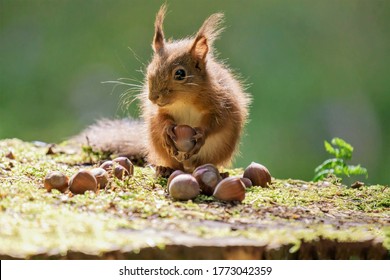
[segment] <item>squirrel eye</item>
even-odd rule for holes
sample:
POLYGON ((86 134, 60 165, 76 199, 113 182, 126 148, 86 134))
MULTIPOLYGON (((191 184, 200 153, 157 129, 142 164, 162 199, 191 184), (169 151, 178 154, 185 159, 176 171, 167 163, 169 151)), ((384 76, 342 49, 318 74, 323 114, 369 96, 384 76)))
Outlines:
POLYGON ((174 75, 174 79, 180 81, 184 80, 186 77, 186 71, 183 69, 179 69, 175 71, 174 75))

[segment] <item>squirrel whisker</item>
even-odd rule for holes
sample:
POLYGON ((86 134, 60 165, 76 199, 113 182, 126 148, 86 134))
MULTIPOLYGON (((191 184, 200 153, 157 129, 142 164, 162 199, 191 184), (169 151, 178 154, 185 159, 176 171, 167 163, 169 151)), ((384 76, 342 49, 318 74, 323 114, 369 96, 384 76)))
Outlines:
POLYGON ((199 86, 199 84, 193 83, 186 83, 186 85, 199 86))
POLYGON ((119 81, 103 81, 105 82, 101 82, 105 84, 110 84, 123 85, 135 87, 141 88, 143 87, 142 85, 127 83, 119 81))
POLYGON ((126 81, 130 81, 138 83, 140 85, 142 85, 142 82, 136 79, 125 77, 120 78, 116 79, 119 81, 125 80, 126 81))

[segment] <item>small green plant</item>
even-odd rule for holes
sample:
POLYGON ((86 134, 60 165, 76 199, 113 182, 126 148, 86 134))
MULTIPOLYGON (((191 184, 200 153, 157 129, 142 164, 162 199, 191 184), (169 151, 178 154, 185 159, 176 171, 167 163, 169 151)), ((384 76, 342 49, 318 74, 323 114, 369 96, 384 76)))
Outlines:
POLYGON ((350 160, 352 157, 353 147, 347 142, 340 138, 333 138, 330 144, 328 141, 324 141, 326 151, 334 157, 326 160, 320 165, 315 169, 315 175, 312 181, 318 181, 324 178, 329 174, 333 174, 337 176, 345 176, 349 177, 352 175, 364 175, 368 178, 368 173, 366 168, 364 168, 359 165, 347 165, 346 161, 350 160))

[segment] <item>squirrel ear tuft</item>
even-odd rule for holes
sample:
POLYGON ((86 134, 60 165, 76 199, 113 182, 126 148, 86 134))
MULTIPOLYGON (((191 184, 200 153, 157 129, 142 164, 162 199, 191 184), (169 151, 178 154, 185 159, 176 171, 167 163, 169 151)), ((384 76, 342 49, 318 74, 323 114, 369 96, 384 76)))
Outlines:
POLYGON ((215 39, 217 39, 220 34, 223 30, 222 26, 224 14, 220 13, 213 14, 207 19, 205 21, 197 33, 197 34, 191 48, 191 54, 196 58, 203 60, 205 60, 207 54, 210 50, 215 39))
POLYGON ((167 8, 165 4, 163 4, 160 8, 160 9, 156 16, 155 23, 155 32, 152 46, 154 51, 156 53, 163 49, 165 41, 164 36, 162 25, 163 23, 167 8))

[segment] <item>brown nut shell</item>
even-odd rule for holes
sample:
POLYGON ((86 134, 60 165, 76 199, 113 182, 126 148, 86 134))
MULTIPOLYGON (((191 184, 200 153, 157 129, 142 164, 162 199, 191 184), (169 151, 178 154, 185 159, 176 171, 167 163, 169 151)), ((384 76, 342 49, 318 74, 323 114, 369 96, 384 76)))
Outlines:
POLYGON ((169 186, 171 181, 177 176, 181 174, 185 174, 186 173, 180 170, 175 170, 169 177, 167 182, 167 186, 169 186))
POLYGON ((178 125, 174 127, 173 131, 176 137, 176 139, 174 139, 175 145, 178 150, 182 152, 187 152, 191 151, 195 144, 195 142, 192 138, 196 133, 196 132, 191 126, 185 125, 178 125))
POLYGON ((226 201, 243 201, 245 198, 245 186, 243 182, 237 177, 230 177, 223 179, 217 186, 214 192, 213 196, 218 199, 226 201))
POLYGON ((86 192, 87 191, 91 191, 96 192, 97 190, 97 181, 93 174, 90 171, 86 170, 80 170, 80 171, 73 175, 70 180, 69 183, 69 190, 74 194, 82 194, 86 192))
POLYGON ((56 189, 63 193, 68 189, 68 177, 62 173, 58 171, 50 171, 46 176, 44 180, 44 186, 49 193, 52 189, 56 189))
POLYGON ((124 179, 124 178, 129 176, 129 173, 126 168, 121 165, 117 165, 113 167, 115 168, 114 169, 113 173, 115 177, 121 180, 124 179))
POLYGON ((246 178, 250 179, 253 185, 253 186, 257 186, 266 187, 271 183, 271 175, 267 168, 264 166, 258 163, 252 162, 245 170, 243 176, 245 178, 246 178))
POLYGON ((198 182, 200 186, 202 194, 209 195, 209 196, 213 195, 215 189, 217 185, 222 179, 218 170, 214 165, 210 164, 206 164, 196 168, 192 174, 198 182))
POLYGON ((113 160, 113 162, 117 163, 125 168, 128 172, 131 177, 134 173, 134 166, 130 160, 126 157, 118 157, 113 160))
POLYGON ((240 179, 244 184, 246 188, 248 188, 252 186, 253 186, 253 185, 250 179, 244 177, 240 177, 240 179))
POLYGON ((113 161, 109 160, 104 162, 100 165, 100 169, 101 168, 107 171, 107 172, 111 172, 113 170, 113 166, 115 165, 113 161))
POLYGON ((189 174, 180 174, 175 177, 172 180, 169 185, 169 193, 172 198, 179 200, 189 200, 194 198, 199 195, 200 191, 200 188, 198 183, 194 177, 193 177, 189 174))
POLYGON ((97 181, 98 188, 102 189, 105 188, 108 182, 108 175, 107 171, 102 168, 98 167, 100 168, 94 168, 90 171, 94 176, 97 181))

